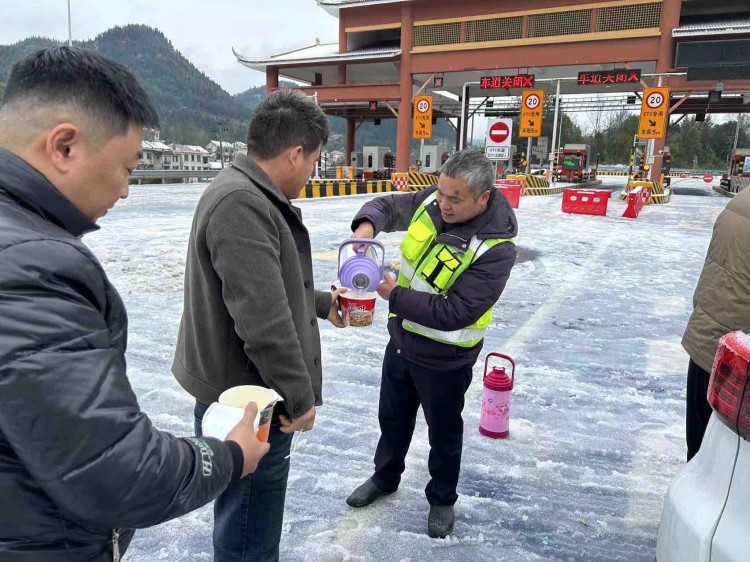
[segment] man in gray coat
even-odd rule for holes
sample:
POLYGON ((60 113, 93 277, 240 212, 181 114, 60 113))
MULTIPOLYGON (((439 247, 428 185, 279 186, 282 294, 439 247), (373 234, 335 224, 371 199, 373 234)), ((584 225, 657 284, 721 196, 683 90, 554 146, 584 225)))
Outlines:
POLYGON ((329 134, 328 120, 314 101, 298 91, 282 90, 271 95, 259 105, 249 126, 248 155, 240 154, 206 189, 197 206, 189 239, 184 294, 184 309, 172 371, 179 382, 196 400, 195 418, 197 431, 207 407, 227 388, 249 384, 275 389, 283 398, 273 413, 269 439, 271 450, 253 475, 230 486, 215 502, 214 552, 216 562, 251 560, 255 562, 278 559, 289 464, 288 456, 293 432, 312 429, 317 408, 322 402, 322 369, 318 319, 327 319, 339 328, 344 326, 338 312, 338 292, 321 292, 314 289, 310 239, 299 209, 290 204, 307 182, 329 134))
POLYGON ((155 429, 138 404, 126 374, 127 315, 121 298, 81 236, 97 229, 96 223, 119 199, 127 197, 129 173, 138 165, 144 126, 158 127, 158 118, 142 87, 124 67, 84 49, 54 47, 36 52, 13 67, 0 111, 0 440, 0 559, 4 562, 117 561, 130 543, 134 529, 154 525, 182 515, 211 501, 231 483, 252 471, 269 447, 255 439, 252 425, 257 409, 249 407, 242 422, 230 432, 227 441, 197 438, 179 439, 155 429))
POLYGON ((750 331, 750 189, 746 189, 731 200, 716 220, 704 266, 693 297, 694 309, 681 342, 690 357, 687 375, 686 423, 687 458, 688 462, 699 451, 712 411, 707 399, 710 373, 720 338, 727 333, 738 330, 750 331))

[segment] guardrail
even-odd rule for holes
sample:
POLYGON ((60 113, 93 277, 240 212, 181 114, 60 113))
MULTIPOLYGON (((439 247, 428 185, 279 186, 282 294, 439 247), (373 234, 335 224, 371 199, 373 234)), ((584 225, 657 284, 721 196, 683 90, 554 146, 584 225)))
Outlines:
POLYGON ((130 180, 155 179, 187 179, 191 178, 204 179, 211 179, 216 177, 220 170, 134 170, 130 176, 130 180))

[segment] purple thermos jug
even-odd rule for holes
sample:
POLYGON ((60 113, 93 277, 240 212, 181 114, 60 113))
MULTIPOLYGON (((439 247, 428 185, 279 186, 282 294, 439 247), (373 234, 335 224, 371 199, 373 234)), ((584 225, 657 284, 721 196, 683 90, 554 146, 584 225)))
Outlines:
POLYGON ((381 242, 371 239, 351 238, 340 245, 338 258, 339 278, 341 285, 346 288, 352 289, 358 293, 362 293, 376 291, 382 279, 385 255, 385 251, 381 242), (345 247, 359 245, 354 254, 347 258, 343 255, 345 247))

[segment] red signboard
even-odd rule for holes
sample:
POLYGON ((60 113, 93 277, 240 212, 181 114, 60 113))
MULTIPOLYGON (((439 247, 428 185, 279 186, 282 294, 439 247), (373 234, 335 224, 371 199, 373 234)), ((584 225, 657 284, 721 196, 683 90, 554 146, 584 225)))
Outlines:
POLYGON ((510 133, 508 126, 503 122, 497 122, 490 127, 488 134, 491 141, 495 143, 500 144, 504 143, 508 137, 510 133))
POLYGON ((606 71, 578 72, 578 85, 583 86, 607 85, 626 84, 636 84, 640 83, 641 77, 641 69, 630 70, 626 69, 616 69, 606 71))
POLYGON ((524 88, 532 88, 535 84, 535 75, 509 75, 507 76, 486 76, 481 78, 480 83, 480 89, 501 89, 524 88))
POLYGON ((710 183, 713 181, 714 177, 712 174, 705 174, 703 178, 703 181, 706 183, 710 183))

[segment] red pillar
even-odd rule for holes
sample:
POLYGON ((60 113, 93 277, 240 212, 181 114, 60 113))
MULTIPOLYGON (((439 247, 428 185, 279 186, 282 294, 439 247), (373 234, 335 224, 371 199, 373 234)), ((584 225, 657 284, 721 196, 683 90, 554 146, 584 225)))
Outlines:
MULTIPOLYGON (((660 28, 661 34, 659 48, 659 57, 656 64, 656 73, 662 73, 673 71, 674 59, 675 55, 672 36, 672 30, 679 26, 680 17, 682 4, 682 0, 664 0, 662 4, 662 8, 660 28)), ((656 139, 654 142, 654 161, 649 172, 650 179, 658 180, 661 176, 662 157, 658 152, 663 149, 666 144, 666 139, 656 139)), ((664 78, 661 83, 665 86, 669 86, 669 78, 664 78)), ((658 82, 655 78, 654 82, 655 86, 658 82)), ((668 103, 668 108, 672 105, 668 103)))
POLYGON ((351 166, 351 154, 355 149, 355 145, 356 123, 355 119, 351 118, 347 118, 346 123, 345 160, 347 166, 351 166))
POLYGON ((404 2, 402 6, 401 39, 400 83, 400 101, 398 114, 397 135, 396 167, 398 172, 407 172, 409 167, 412 118, 412 93, 411 52, 413 45, 414 13, 414 2, 404 2))
POLYGON ((682 4, 682 0, 663 0, 660 27, 661 33, 659 49, 659 58, 656 65, 656 72, 661 73, 673 70, 675 52, 673 47, 672 30, 679 26, 680 17, 682 4))
POLYGON ((274 89, 278 88, 279 82, 279 71, 278 67, 274 67, 268 66, 266 69, 267 91, 267 95, 270 95, 274 89))
POLYGON ((339 53, 347 53, 347 40, 345 28, 344 14, 344 10, 340 11, 339 24, 339 53))

